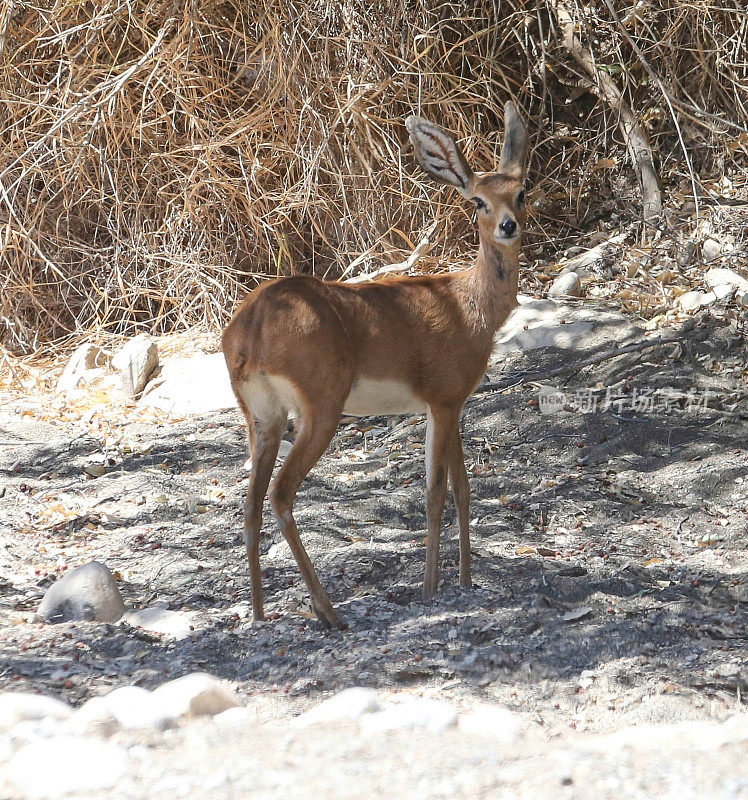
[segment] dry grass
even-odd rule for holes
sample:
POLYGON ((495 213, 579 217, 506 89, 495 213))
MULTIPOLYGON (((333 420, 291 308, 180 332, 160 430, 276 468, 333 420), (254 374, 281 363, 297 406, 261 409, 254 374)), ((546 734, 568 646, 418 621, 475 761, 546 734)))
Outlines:
MULTIPOLYGON (((528 113, 535 154, 531 176, 535 238, 529 248, 567 240, 617 209, 635 208, 636 194, 615 120, 595 96, 588 78, 577 74, 556 35, 550 1, 526 0, 435 3, 424 0, 378 4, 365 0, 326 1, 198 0, 183 4, 153 0, 0 0, 0 343, 22 353, 74 332, 166 331, 199 323, 223 324, 237 298, 264 276, 305 271, 332 278, 403 259, 435 217, 441 220, 437 245, 419 266, 433 270, 447 259, 459 264, 473 243, 468 211, 445 213, 455 199, 420 176, 405 146, 404 117, 416 109, 458 134, 478 169, 497 163, 503 101, 513 95, 528 113)), ((742 0, 710 2, 596 0, 579 11, 580 33, 599 59, 600 69, 613 74, 650 134, 663 181, 683 198, 707 176, 722 173, 744 184, 748 134, 740 130, 748 116, 748 22, 742 0)))

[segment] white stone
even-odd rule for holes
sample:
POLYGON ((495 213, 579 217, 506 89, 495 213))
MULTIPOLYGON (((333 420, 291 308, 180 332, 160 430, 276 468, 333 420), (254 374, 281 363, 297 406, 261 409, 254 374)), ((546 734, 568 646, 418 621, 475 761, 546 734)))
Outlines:
POLYGON ((0 731, 8 731, 21 722, 50 719, 61 722, 71 716, 73 710, 68 704, 48 696, 24 692, 6 692, 0 694, 0 731))
POLYGON ((580 297, 582 294, 581 282, 578 274, 573 271, 561 273, 554 281, 548 292, 548 297, 553 298, 566 296, 575 297, 580 297))
POLYGON ((74 713, 62 726, 65 732, 74 735, 91 735, 103 737, 111 736, 123 727, 115 712, 106 701, 106 697, 96 697, 89 700, 74 713))
POLYGON ((158 408, 176 416, 186 416, 192 414, 199 414, 236 407, 237 402, 231 386, 223 353, 206 354, 202 353, 189 357, 167 359, 162 367, 158 382, 151 390, 150 386, 140 400, 140 404, 158 408))
POLYGON ((106 695, 89 700, 81 709, 82 715, 81 722, 99 720, 105 721, 110 713, 124 729, 150 729, 163 730, 170 726, 174 718, 156 699, 153 693, 141 687, 135 686, 125 686, 114 690, 106 695))
POLYGON ((504 744, 510 744, 518 738, 520 731, 520 726, 514 714, 503 706, 485 703, 468 712, 460 715, 458 723, 460 731, 470 734, 489 737, 504 744))
POLYGON ((269 548, 266 556, 269 561, 274 561, 280 559, 287 559, 291 557, 291 552, 290 547, 285 539, 281 539, 281 540, 272 544, 269 548))
POLYGON ((714 286, 710 294, 713 294, 718 302, 729 300, 735 292, 735 288, 729 283, 722 283, 714 286))
POLYGON ((85 379, 91 378, 92 374, 101 374, 101 370, 97 368, 102 366, 103 358, 100 348, 90 342, 80 346, 74 351, 57 383, 56 388, 57 392, 67 392, 73 390, 85 379))
POLYGON ((722 250, 722 245, 718 240, 711 238, 707 238, 702 244, 701 249, 703 258, 706 260, 711 260, 718 257, 722 250))
POLYGON ((94 560, 73 570, 57 581, 47 590, 37 611, 37 618, 49 622, 58 622, 79 620, 113 622, 120 619, 124 611, 124 604, 113 575, 105 565, 94 560))
POLYGON ((545 347, 586 349, 614 342, 620 342, 638 335, 642 332, 622 315, 597 309, 550 300, 537 300, 518 294, 519 307, 514 310, 502 328, 497 332, 491 363, 503 363, 505 354, 518 351, 524 352, 545 347))
POLYGON ((711 293, 706 293, 698 291, 689 291, 679 297, 677 301, 678 306, 685 312, 694 312, 707 305, 716 301, 716 296, 711 293))
POLYGON ((10 796, 27 800, 54 800, 72 795, 76 797, 103 797, 99 793, 114 786, 127 770, 127 758, 125 750, 121 746, 92 739, 75 737, 55 737, 38 741, 25 746, 12 757, 5 770, 5 782, 16 791, 10 796))
POLYGON ((364 715, 359 722, 363 731, 370 733, 402 729, 424 729, 433 732, 439 732, 456 724, 458 719, 457 710, 450 704, 444 702, 426 698, 415 698, 389 707, 380 712, 364 715))
POLYGON ((237 706, 221 712, 214 716, 213 720, 216 725, 220 727, 231 728, 246 728, 258 720, 256 713, 244 706, 237 706))
POLYGON ((732 270, 725 268, 711 268, 704 274, 704 279, 709 286, 714 287, 723 284, 728 284, 737 290, 748 291, 748 280, 732 270))
POLYGON ((162 685, 152 692, 153 700, 162 712, 173 719, 188 718, 200 716, 211 716, 241 705, 237 695, 223 683, 207 673, 192 673, 162 685))
POLYGON ((337 722, 348 720, 357 720, 365 715, 380 711, 381 707, 376 691, 360 687, 354 687, 342 691, 323 701, 298 717, 293 721, 294 727, 306 727, 313 724, 337 722))
POLYGON ((140 610, 128 612, 122 617, 122 621, 135 627, 139 627, 178 640, 185 638, 196 631, 199 627, 194 615, 188 612, 177 612, 166 609, 161 606, 151 606, 140 610))
POLYGON ((128 341, 125 345, 112 359, 112 366, 121 374, 122 390, 128 397, 135 397, 143 391, 149 378, 158 365, 158 350, 156 344, 145 334, 141 334, 128 341))

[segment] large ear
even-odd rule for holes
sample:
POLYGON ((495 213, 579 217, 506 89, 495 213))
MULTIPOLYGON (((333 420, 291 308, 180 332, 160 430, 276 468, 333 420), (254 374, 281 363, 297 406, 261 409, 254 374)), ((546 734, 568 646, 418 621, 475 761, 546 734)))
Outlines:
POLYGON ((469 187, 473 177, 473 173, 460 149, 451 136, 437 126, 422 118, 409 115, 405 123, 415 150, 416 157, 423 170, 431 177, 440 182, 456 186, 462 194, 469 196, 469 187))
POLYGON ((527 158, 527 135, 525 126, 513 102, 509 100, 505 105, 504 113, 505 125, 505 135, 498 172, 519 181, 523 180, 525 174, 527 158))

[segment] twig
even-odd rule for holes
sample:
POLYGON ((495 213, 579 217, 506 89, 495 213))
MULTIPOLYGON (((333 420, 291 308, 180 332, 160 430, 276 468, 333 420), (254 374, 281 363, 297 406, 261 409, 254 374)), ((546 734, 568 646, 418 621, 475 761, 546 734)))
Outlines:
POLYGON ((423 238, 412 252, 406 261, 385 266, 369 273, 363 273, 345 280, 344 282, 354 284, 371 281, 383 275, 400 272, 405 272, 409 270, 425 255, 430 251, 432 243, 431 238, 438 225, 438 221, 434 221, 423 238))
POLYGON ((476 395, 494 391, 504 391, 528 383, 534 382, 555 376, 571 370, 575 371, 585 367, 595 365, 607 360, 626 353, 640 351, 681 341, 683 336, 673 336, 635 342, 621 347, 615 347, 594 356, 589 357, 580 361, 548 370, 541 370, 524 373, 516 373, 501 381, 487 384, 478 387, 472 394, 476 395))

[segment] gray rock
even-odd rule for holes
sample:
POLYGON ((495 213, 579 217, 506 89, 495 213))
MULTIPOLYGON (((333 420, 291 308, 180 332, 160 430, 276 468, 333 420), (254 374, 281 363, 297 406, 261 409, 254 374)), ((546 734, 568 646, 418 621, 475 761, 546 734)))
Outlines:
POLYGON ((748 280, 731 269, 714 267, 708 270, 704 275, 704 279, 709 286, 716 287, 720 285, 727 284, 731 286, 736 290, 748 291, 748 280))
POLYGON ((5 781, 13 791, 10 796, 27 800, 54 800, 65 797, 102 797, 99 793, 114 786, 127 770, 127 755, 123 747, 94 739, 65 736, 36 741, 22 748, 12 757, 5 770, 5 781))
POLYGON ((57 392, 67 392, 77 387, 81 381, 93 374, 100 374, 100 369, 104 364, 105 359, 100 348, 90 342, 78 347, 72 355, 57 383, 56 388, 57 392))
POLYGON ((313 724, 337 722, 347 720, 359 720, 363 715, 380 711, 381 707, 377 694, 372 690, 360 687, 354 687, 339 692, 296 718, 293 723, 295 727, 306 727, 313 724))
POLYGON ((121 378, 122 390, 128 397, 135 397, 143 391, 149 378, 158 365, 158 350, 156 344, 145 334, 140 334, 129 341, 115 356, 112 360, 112 365, 119 373, 121 378))
POLYGON ((202 716, 212 716, 241 705, 234 692, 217 679, 206 673, 192 673, 162 685, 153 691, 153 701, 162 713, 175 720, 202 716))
POLYGON ((553 283, 548 292, 549 298, 554 298, 566 296, 573 297, 582 297, 582 291, 581 282, 578 274, 573 271, 567 271, 558 276, 553 283))
POLYGON ((45 594, 37 611, 37 618, 47 622, 54 623, 79 620, 113 622, 118 620, 124 612, 124 603, 113 576, 107 567, 99 562, 93 561, 71 571, 52 585, 45 594))
POLYGON ((49 719, 56 721, 63 721, 71 716, 73 710, 68 704, 51 697, 23 692, 5 692, 0 695, 0 731, 8 731, 21 722, 34 721, 49 719))

